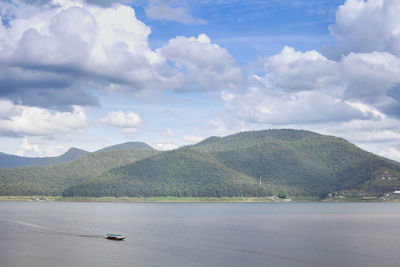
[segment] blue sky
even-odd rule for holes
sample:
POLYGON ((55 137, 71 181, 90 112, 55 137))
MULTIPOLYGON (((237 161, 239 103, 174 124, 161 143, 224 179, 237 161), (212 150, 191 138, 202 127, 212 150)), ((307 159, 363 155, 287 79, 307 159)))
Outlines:
POLYGON ((158 149, 170 149, 197 142, 211 135, 225 136, 239 131, 278 128, 304 129, 343 137, 367 150, 400 161, 399 87, 400 83, 400 22, 397 15, 400 10, 400 2, 393 0, 311 0, 305 1, 263 0, 243 1, 229 0, 221 1, 135 0, 131 1, 53 0, 2 0, 0 4, 0 146, 0 152, 29 156, 50 156, 62 154, 70 147, 77 147, 91 151, 113 144, 136 140, 146 142, 158 149))
POLYGON ((188 13, 195 18, 204 20, 204 23, 192 24, 187 24, 171 20, 150 19, 146 15, 145 9, 149 7, 149 2, 140 2, 132 4, 136 11, 139 19, 151 27, 150 44, 153 48, 158 48, 176 36, 196 36, 204 32, 216 43, 227 49, 242 66, 256 61, 259 57, 277 53, 281 50, 283 45, 290 45, 302 50, 318 49, 326 43, 334 41, 327 27, 334 22, 336 10, 344 1, 313 0, 309 1, 286 1, 272 0, 270 1, 188 1, 180 5, 185 6, 188 13))

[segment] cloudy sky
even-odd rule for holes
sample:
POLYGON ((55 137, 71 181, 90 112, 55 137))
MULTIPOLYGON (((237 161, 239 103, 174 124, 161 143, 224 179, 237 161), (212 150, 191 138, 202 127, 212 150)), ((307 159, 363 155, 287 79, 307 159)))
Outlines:
POLYGON ((91 151, 110 145, 130 141, 143 141, 159 149, 170 149, 197 142, 211 135, 225 136, 239 131, 278 128, 306 129, 322 133, 343 137, 367 150, 400 161, 400 18, 400 0, 247 0, 197 0, 193 1, 157 0, 84 0, 0 0, 0 152, 29 156, 50 156, 62 154, 70 147, 77 147, 91 151))

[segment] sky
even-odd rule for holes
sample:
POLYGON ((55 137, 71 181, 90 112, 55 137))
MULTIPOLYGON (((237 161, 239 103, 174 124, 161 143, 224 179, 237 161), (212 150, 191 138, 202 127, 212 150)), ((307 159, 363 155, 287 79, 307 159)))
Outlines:
POLYGON ((400 160, 400 14, 400 1, 396 0, 196 0, 190 1, 164 0, 0 0, 0 152, 25 156, 56 156, 73 147, 94 151, 103 147, 129 141, 143 141, 160 150, 167 150, 198 142, 210 136, 224 136, 241 131, 280 128, 304 129, 344 138, 366 150, 396 160, 400 160))

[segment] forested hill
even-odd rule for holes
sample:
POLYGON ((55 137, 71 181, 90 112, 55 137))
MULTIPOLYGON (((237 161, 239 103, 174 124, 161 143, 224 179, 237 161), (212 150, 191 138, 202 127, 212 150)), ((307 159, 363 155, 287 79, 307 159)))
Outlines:
POLYGON ((91 153, 62 164, 51 165, 47 166, 38 166, 20 167, 9 169, 0 169, 0 195, 60 195, 62 191, 70 186, 81 183, 93 177, 100 175, 104 172, 113 168, 119 167, 156 154, 158 152, 153 150, 132 149, 130 150, 111 150, 91 153))
POLYGON ((272 130, 253 131, 239 132, 239 133, 224 137, 217 137, 213 136, 206 139, 195 145, 191 146, 192 149, 202 152, 214 152, 230 150, 238 148, 243 148, 272 141, 292 142, 310 138, 312 137, 321 136, 320 134, 309 131, 302 130, 284 129, 270 129, 272 130))
POLYGON ((154 150, 154 148, 147 144, 143 142, 128 142, 120 144, 119 144, 106 147, 97 151, 98 152, 103 151, 116 150, 120 150, 139 149, 143 149, 154 150))
POLYGON ((0 152, 0 168, 11 168, 21 166, 32 166, 30 165, 41 166, 54 164, 58 164, 62 163, 67 162, 81 156, 88 154, 90 152, 76 148, 72 148, 63 154, 57 157, 25 157, 7 154, 0 152))
MULTIPOLYGON (((10 168, 26 166, 45 166, 49 165, 65 163, 70 161, 81 156, 89 154, 90 152, 81 149, 75 148, 71 148, 66 152, 60 156, 52 157, 26 157, 13 155, 0 152, 0 168, 10 168)), ((100 149, 96 152, 116 150, 144 149, 149 150, 155 150, 151 146, 143 142, 128 142, 124 143, 110 146, 100 149)))
POLYGON ((130 196, 134 197, 149 196, 262 196, 282 194, 325 197, 328 193, 341 192, 349 192, 375 196, 400 189, 400 163, 386 159, 363 150, 341 138, 300 130, 283 129, 243 132, 225 137, 211 137, 195 145, 164 152, 146 148, 142 149, 120 149, 93 153, 63 164, 40 167, 28 167, 0 170, 0 195, 62 194, 66 196, 130 196))
POLYGON ((160 153, 156 155, 106 172, 100 176, 81 184, 69 188, 63 192, 64 196, 170 196, 232 196, 236 195, 255 196, 261 196, 265 195, 264 189, 258 185, 254 179, 227 167, 205 154, 199 153, 189 149, 177 149, 177 150, 160 153))
POLYGON ((365 151, 341 138, 319 134, 308 131, 284 129, 282 130, 272 130, 244 132, 225 137, 211 137, 195 145, 172 151, 159 154, 109 171, 82 184, 73 186, 64 191, 64 196, 120 196, 124 195, 131 196, 258 196, 278 194, 282 192, 294 195, 324 196, 332 192, 353 190, 363 193, 379 194, 386 190, 395 190, 400 184, 396 180, 399 176, 400 164, 365 151), (395 178, 384 189, 377 183, 383 172, 395 178))

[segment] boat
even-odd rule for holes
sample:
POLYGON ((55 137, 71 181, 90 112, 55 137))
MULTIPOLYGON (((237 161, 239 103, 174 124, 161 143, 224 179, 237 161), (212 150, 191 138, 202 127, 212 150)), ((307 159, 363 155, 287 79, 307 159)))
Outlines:
POLYGON ((105 238, 111 240, 116 240, 121 241, 125 239, 127 237, 120 235, 122 234, 107 234, 106 233, 105 238))

